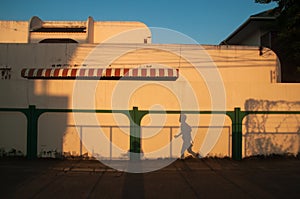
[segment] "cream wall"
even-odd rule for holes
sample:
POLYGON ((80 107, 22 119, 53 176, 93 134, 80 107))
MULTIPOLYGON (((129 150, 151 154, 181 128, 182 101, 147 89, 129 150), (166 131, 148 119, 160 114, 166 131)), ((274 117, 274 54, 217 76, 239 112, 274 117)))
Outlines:
POLYGON ((48 28, 63 27, 86 27, 86 32, 79 33, 65 32, 29 32, 29 22, 25 21, 0 21, 0 27, 1 31, 0 36, 0 43, 38 43, 44 39, 55 38, 65 39, 67 38, 72 39, 76 41, 81 44, 90 43, 102 43, 110 39, 109 42, 116 43, 151 43, 151 33, 148 27, 144 23, 138 22, 129 22, 124 21, 120 22, 108 21, 94 21, 90 16, 86 22, 80 21, 41 21, 44 27, 48 28), (110 37, 114 37, 113 39, 110 37))
POLYGON ((29 26, 27 21, 0 21, 0 31, 1 29, 0 36, 0 43, 28 43, 28 38, 29 26))
POLYGON ((144 43, 144 40, 148 41, 147 42, 147 43, 151 43, 151 33, 148 27, 144 24, 140 22, 123 22, 125 21, 119 22, 102 22, 98 21, 94 23, 94 43, 101 43, 106 42, 108 39, 110 43, 144 43), (119 33, 123 33, 119 35, 118 36, 119 33))
MULTIPOLYGON (((249 99, 263 104, 265 99, 271 104, 277 104, 272 107, 256 106, 260 110, 287 110, 299 110, 300 85, 276 83, 271 77, 271 71, 276 72, 276 56, 271 50, 263 56, 259 56, 258 47, 216 46, 202 46, 201 50, 211 56, 211 62, 203 58, 201 53, 195 52, 197 45, 111 44, 104 44, 102 49, 98 45, 80 44, 0 44, 0 56, 1 64, 5 64, 12 68, 11 80, 1 80, 0 88, 2 92, 0 102, 2 108, 7 107, 25 108, 29 105, 35 105, 39 108, 67 108, 130 109, 136 105, 142 110, 156 109, 175 110, 194 108, 191 94, 187 90, 192 90, 200 110, 212 110, 212 104, 211 91, 207 82, 212 82, 216 86, 220 86, 216 79, 208 79, 202 74, 208 74, 212 72, 211 64, 215 64, 222 80, 225 90, 226 97, 225 110, 232 110, 238 106, 243 110, 248 109, 249 99), (111 80, 93 81, 80 81, 68 80, 30 80, 22 78, 20 74, 22 68, 46 68, 59 63, 84 64, 88 67, 107 67, 104 60, 109 58, 120 48, 131 49, 120 56, 114 57, 110 67, 117 68, 127 67, 132 68, 147 64, 152 65, 158 64, 179 69, 179 77, 176 81, 166 82, 146 81, 115 81, 111 80), (77 98, 85 96, 92 102, 74 105, 77 98), (73 95, 78 86, 84 87, 80 96, 73 95), (182 56, 185 52, 191 56, 189 62, 182 56), (130 86, 134 88, 129 96, 127 91, 130 86), (291 106, 284 106, 292 102, 297 105, 291 106), (201 74, 197 71, 196 67, 200 68, 201 74), (191 61, 197 65, 192 66, 191 61)), ((79 115, 67 114, 44 114, 39 121, 39 134, 38 151, 48 150, 55 150, 77 155, 86 153, 88 148, 88 154, 105 158, 110 158, 109 144, 102 141, 109 138, 110 126, 128 126, 120 128, 113 127, 113 143, 121 149, 113 151, 113 158, 124 158, 129 147, 129 121, 123 116, 117 116, 97 114, 95 121, 88 115, 79 115), (104 133, 99 139, 94 139, 100 130, 97 126, 101 125, 104 133), (80 136, 89 147, 80 144, 80 136), (82 127, 76 129, 75 124, 82 127)), ((261 135, 249 131, 249 124, 245 119, 243 125, 244 141, 243 156, 263 153, 267 154, 273 152, 294 154, 299 152, 299 135, 299 116, 293 115, 287 119, 280 118, 269 120, 248 118, 248 122, 255 121, 257 125, 270 125, 261 132, 252 128, 261 135), (264 140, 269 142, 268 150, 262 151, 257 145, 264 140), (288 133, 281 138, 271 133, 282 132, 288 133), (284 145, 283 151, 278 151, 278 147, 269 147, 284 145), (284 141, 293 139, 298 141, 290 142, 284 141), (267 136, 277 137, 271 139, 267 136)), ((142 140, 144 153, 154 152, 163 146, 167 148, 158 157, 169 157, 170 153, 168 145, 170 137, 170 125, 173 129, 172 135, 178 134, 178 115, 146 116, 142 121, 143 129, 144 135, 150 135, 142 140), (157 123, 163 127, 160 131, 152 126, 157 123)), ((24 125, 8 125, 6 120, 0 120, 1 125, 5 121, 5 128, 1 128, 0 146, 7 148, 12 147, 25 151, 26 143, 14 140, 20 138, 24 139, 24 125)), ((211 118, 210 116, 198 116, 188 115, 188 123, 200 128, 193 127, 194 143, 194 149, 200 150, 207 134, 207 127, 211 118)), ((214 156, 230 156, 230 120, 225 117, 225 123, 221 125, 220 138, 217 143, 207 155, 214 156)), ((173 142, 172 156, 178 158, 182 140, 178 139, 173 142)), ((18 124, 24 124, 24 117, 10 117, 18 124)), ((159 158, 151 153, 147 158, 159 158)), ((6 113, 0 113, 2 118, 7 118, 6 113)))

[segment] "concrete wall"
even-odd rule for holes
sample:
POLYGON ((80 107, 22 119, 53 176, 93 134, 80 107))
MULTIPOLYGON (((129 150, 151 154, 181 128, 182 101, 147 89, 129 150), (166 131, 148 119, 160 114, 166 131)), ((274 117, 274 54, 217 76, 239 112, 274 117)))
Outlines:
POLYGON ((38 43, 43 40, 52 38, 67 39, 72 39, 76 41, 81 44, 88 43, 101 43, 105 42, 116 43, 151 43, 151 33, 148 27, 144 24, 140 22, 114 22, 104 21, 106 22, 94 21, 90 16, 86 22, 78 21, 61 22, 49 21, 43 22, 43 27, 51 27, 86 26, 86 32, 79 33, 61 32, 29 32, 29 22, 25 21, 0 21, 0 27, 1 31, 0 36, 0 43, 38 43))
POLYGON ((144 24, 140 22, 100 22, 100 21, 94 23, 94 43, 102 43, 108 41, 111 43, 143 43, 146 41, 147 43, 151 43, 151 33, 148 27, 144 24))
MULTIPOLYGON (((271 74, 276 73, 276 55, 271 51, 260 57, 258 47, 216 46, 184 45, 101 44, 103 45, 80 44, 0 44, 0 57, 1 63, 11 67, 11 79, 1 80, 0 88, 1 92, 0 104, 2 108, 7 107, 25 108, 29 105, 35 105, 39 108, 85 108, 108 109, 130 109, 134 106, 138 106, 142 110, 215 110, 221 109, 232 110, 236 107, 240 107, 244 110, 300 110, 299 101, 300 85, 276 83, 271 74), (155 81, 103 80, 99 81, 87 80, 30 80, 22 78, 20 73, 22 68, 48 68, 55 64, 83 64, 87 67, 108 67, 108 61, 111 68, 159 67, 170 67, 179 69, 179 78, 175 81, 155 81), (267 102, 274 106, 262 106, 267 102), (120 53, 115 53, 121 49, 120 53)), ((127 118, 119 114, 60 114, 48 113, 41 116, 39 123, 39 133, 38 150, 43 156, 43 151, 57 151, 75 155, 86 154, 107 158, 126 158, 126 153, 129 148, 129 122, 127 118), (111 138, 113 146, 109 144, 111 138), (112 156, 109 148, 112 147, 112 156)), ((251 116, 244 120, 243 129, 244 137, 243 156, 276 153, 291 153, 295 154, 299 152, 299 123, 300 119, 298 115, 278 116, 274 118, 263 116, 251 116)), ((169 157, 171 153, 173 157, 178 157, 182 143, 181 139, 172 139, 171 152, 169 143, 171 137, 179 132, 178 115, 162 115, 147 115, 142 121, 142 146, 145 153, 145 158, 169 157)), ((220 119, 221 123, 214 122, 212 116, 194 115, 189 114, 187 122, 193 127, 194 145, 194 150, 210 156, 230 156, 231 150, 231 123, 227 117, 220 119), (218 134, 215 138, 210 136, 218 134)), ((6 149, 15 148, 25 152, 26 142, 20 142, 26 137, 24 117, 7 115, 7 113, 1 113, 1 122, 0 146, 6 149)))
POLYGON ((28 43, 28 39, 29 25, 27 21, 0 21, 0 31, 1 29, 0 36, 0 43, 28 43))

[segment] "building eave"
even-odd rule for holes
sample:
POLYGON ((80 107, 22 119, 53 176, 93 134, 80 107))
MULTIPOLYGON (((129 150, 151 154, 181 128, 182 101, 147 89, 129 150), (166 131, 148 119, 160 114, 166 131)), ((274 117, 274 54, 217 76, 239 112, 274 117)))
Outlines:
POLYGON ((219 44, 222 45, 227 45, 231 39, 235 37, 237 35, 244 29, 252 23, 250 22, 267 21, 275 21, 277 17, 262 17, 252 16, 250 17, 241 25, 232 33, 224 40, 219 44))

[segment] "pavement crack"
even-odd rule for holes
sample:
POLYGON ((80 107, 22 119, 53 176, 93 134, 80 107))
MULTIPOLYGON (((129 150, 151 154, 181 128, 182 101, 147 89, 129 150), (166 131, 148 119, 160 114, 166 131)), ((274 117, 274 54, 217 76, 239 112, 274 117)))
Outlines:
POLYGON ((178 166, 174 165, 176 169, 180 175, 184 180, 195 196, 195 198, 201 198, 196 190, 192 185, 192 184, 188 179, 190 178, 186 176, 185 177, 184 173, 188 173, 192 171, 192 170, 184 161, 180 161, 182 162, 182 165, 186 171, 184 172, 182 172, 182 171, 178 166))
POLYGON ((257 198, 250 192, 246 191, 243 187, 236 183, 232 180, 224 175, 219 171, 213 168, 208 162, 203 159, 200 160, 211 170, 211 171, 217 175, 218 175, 223 178, 223 179, 239 189, 240 190, 247 195, 252 198, 257 198))
POLYGON ((106 172, 106 168, 105 170, 101 172, 101 176, 100 174, 96 182, 92 188, 89 192, 87 196, 87 198, 92 198, 92 195, 95 190, 100 182, 103 176, 106 172))

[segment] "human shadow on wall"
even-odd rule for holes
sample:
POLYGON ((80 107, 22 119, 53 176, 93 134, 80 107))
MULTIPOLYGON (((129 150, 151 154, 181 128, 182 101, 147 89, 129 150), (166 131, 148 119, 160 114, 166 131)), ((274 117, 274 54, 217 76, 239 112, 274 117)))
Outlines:
MULTIPOLYGON (((292 114, 282 114, 278 115, 264 114, 251 114, 245 117, 244 123, 245 125, 244 130, 245 134, 243 135, 245 140, 245 156, 261 155, 280 154, 292 154, 297 155, 300 151, 300 115, 292 114)), ((246 111, 300 111, 300 101, 296 101, 292 102, 282 100, 274 101, 259 99, 249 99, 245 101, 245 107, 244 107, 246 111)))

